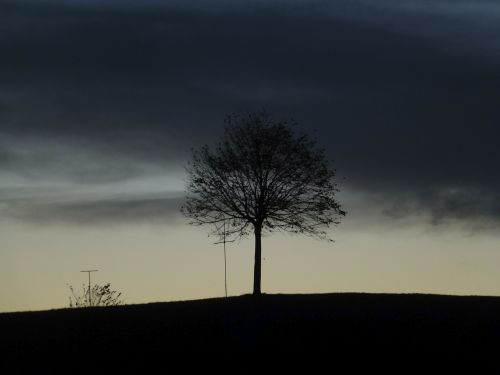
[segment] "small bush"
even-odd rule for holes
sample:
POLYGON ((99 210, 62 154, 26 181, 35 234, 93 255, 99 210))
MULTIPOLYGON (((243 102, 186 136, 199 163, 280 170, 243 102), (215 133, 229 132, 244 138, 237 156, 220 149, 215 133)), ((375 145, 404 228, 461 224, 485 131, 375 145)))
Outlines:
POLYGON ((73 307, 77 308, 79 307, 102 306, 112 306, 121 305, 125 302, 121 299, 122 293, 111 289, 110 283, 102 285, 96 284, 91 288, 89 297, 89 290, 88 286, 83 285, 81 293, 75 290, 72 285, 68 285, 72 295, 69 298, 69 307, 73 307))

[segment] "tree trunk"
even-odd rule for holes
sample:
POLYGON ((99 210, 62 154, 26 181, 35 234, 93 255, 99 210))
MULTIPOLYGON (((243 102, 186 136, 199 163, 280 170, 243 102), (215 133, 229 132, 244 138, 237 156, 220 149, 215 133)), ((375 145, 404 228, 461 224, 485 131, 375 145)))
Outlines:
POLYGON ((255 226, 255 255, 254 272, 254 276, 253 295, 260 295, 261 293, 261 236, 261 226, 255 226))

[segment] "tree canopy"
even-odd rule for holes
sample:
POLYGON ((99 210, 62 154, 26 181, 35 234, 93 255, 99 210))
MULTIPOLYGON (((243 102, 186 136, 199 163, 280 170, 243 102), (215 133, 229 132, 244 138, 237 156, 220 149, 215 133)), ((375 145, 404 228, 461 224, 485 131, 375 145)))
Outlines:
POLYGON ((224 134, 214 149, 207 145, 192 151, 192 159, 188 165, 187 199, 182 211, 194 225, 211 225, 213 234, 229 236, 244 236, 254 232, 256 248, 254 274, 254 294, 260 294, 261 237, 263 232, 283 231, 302 234, 330 241, 326 229, 340 222, 340 218, 346 214, 335 198, 339 189, 335 178, 336 170, 330 167, 324 149, 317 147, 317 142, 306 134, 294 131, 295 123, 291 121, 276 121, 266 113, 237 113, 226 116, 224 134))

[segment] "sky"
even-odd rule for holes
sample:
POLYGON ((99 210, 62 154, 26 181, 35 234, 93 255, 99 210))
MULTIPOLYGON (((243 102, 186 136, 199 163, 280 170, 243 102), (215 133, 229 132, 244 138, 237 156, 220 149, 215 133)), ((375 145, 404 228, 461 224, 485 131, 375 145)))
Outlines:
MULTIPOLYGON (((224 295, 223 252, 216 238, 207 236, 208 228, 190 227, 179 212, 185 193, 185 168, 192 147, 214 143, 222 132, 224 115, 234 111, 267 109, 276 119, 295 119, 301 129, 318 139, 336 169, 340 186, 339 201, 349 214, 340 225, 330 231, 334 244, 277 233, 263 238, 263 293, 381 292, 500 295, 500 230, 500 155, 499 140, 500 54, 500 5, 497 1, 425 0, 237 1, 163 1, 3 0, 0 4, 0 311, 34 310, 66 307, 69 296, 68 284, 80 288, 88 279, 81 270, 98 269, 92 280, 123 292, 127 304, 214 297, 224 295)), ((228 290, 230 295, 251 293, 253 265, 253 238, 228 245, 228 290)))

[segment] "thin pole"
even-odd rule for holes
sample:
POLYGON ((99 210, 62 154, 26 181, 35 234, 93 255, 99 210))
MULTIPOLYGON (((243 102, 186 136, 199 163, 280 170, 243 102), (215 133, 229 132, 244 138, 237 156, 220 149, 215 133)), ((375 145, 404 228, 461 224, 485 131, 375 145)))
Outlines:
POLYGON ((99 270, 84 270, 79 272, 87 272, 88 274, 88 295, 89 307, 92 307, 91 292, 91 275, 90 277, 91 272, 96 272, 99 270))
POLYGON ((226 234, 225 219, 224 221, 224 233, 223 240, 224 258, 224 265, 225 291, 225 296, 227 299, 227 273, 226 254, 226 234))
POLYGON ((225 292, 225 296, 227 299, 228 294, 227 289, 227 268, 226 243, 229 242, 234 242, 234 240, 228 241, 226 239, 226 219, 224 219, 223 222, 223 241, 216 242, 213 244, 218 244, 223 243, 224 257, 224 274, 225 292))

